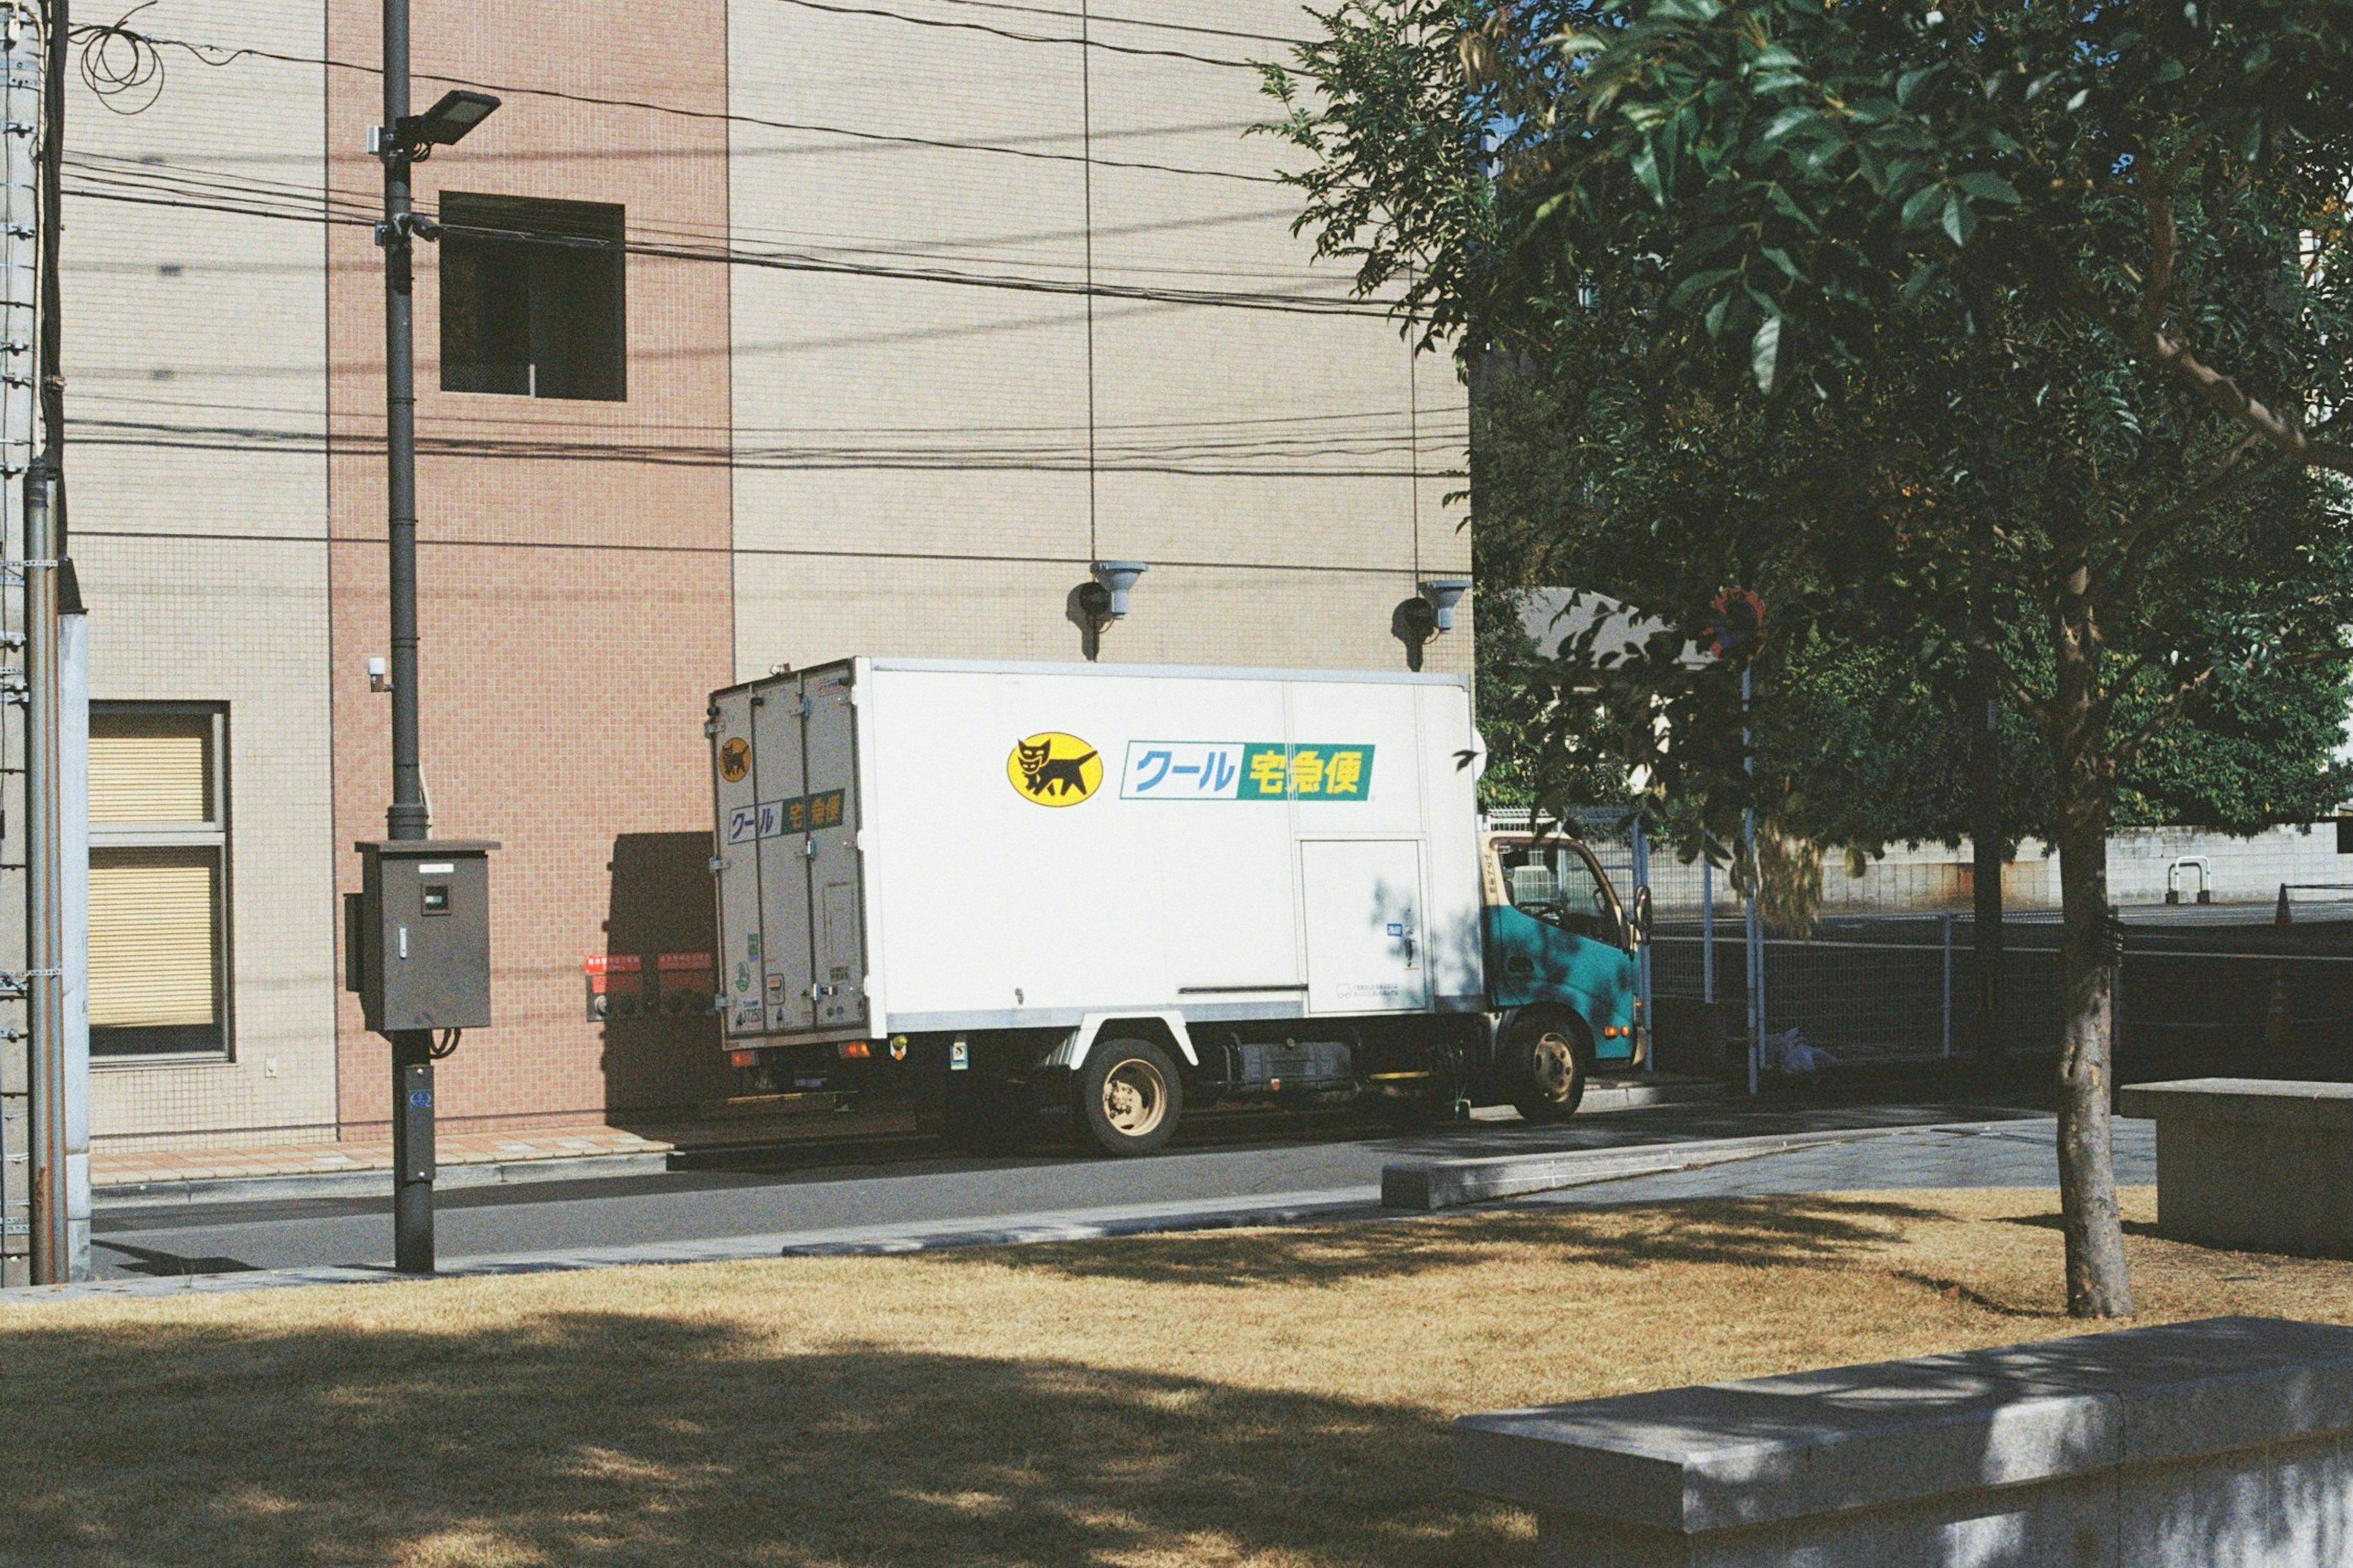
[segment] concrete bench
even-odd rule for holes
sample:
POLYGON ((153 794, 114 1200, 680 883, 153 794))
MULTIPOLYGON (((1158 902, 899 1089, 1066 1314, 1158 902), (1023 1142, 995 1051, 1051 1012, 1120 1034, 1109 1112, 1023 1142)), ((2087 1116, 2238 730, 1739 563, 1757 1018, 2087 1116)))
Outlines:
POLYGON ((1555 1568, 2353 1568, 2353 1328, 2230 1317, 1990 1350, 1463 1417, 1454 1427, 1458 1484, 1536 1511, 1539 1563, 1555 1568))
POLYGON ((2205 1079, 2128 1087, 2118 1091, 2122 1114, 2157 1121, 2159 1233, 2167 1237, 2235 1249, 2353 1258, 2353 1084, 2225 1079, 2205 1079))

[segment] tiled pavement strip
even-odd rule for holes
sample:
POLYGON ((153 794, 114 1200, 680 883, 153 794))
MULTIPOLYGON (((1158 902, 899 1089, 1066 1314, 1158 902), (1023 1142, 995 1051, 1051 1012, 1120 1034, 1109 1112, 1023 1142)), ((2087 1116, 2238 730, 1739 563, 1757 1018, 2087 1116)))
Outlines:
MULTIPOLYGON (((1657 1168, 1511 1199, 1483 1208, 1582 1205, 1828 1192, 2053 1184, 2054 1122, 2040 1119, 1860 1130, 1800 1135, 1762 1149, 1754 1139, 1659 1145, 1657 1168)), ((1386 1218, 1377 1185, 892 1225, 448 1259, 439 1267, 442 1279, 565 1271, 617 1266, 764 1258, 790 1255, 904 1252, 958 1246, 1017 1244, 1323 1220, 1386 1218)), ((0 1303, 16 1305, 69 1299, 158 1296, 394 1281, 402 1278, 381 1265, 344 1265, 132 1279, 0 1291, 0 1303)), ((2154 1181, 2154 1124, 2120 1119, 2116 1125, 2117 1176, 2126 1185, 2154 1181)), ((1595 1152, 1622 1172, 1626 1149, 1595 1152)))
MULTIPOLYGON (((196 1149, 97 1152, 91 1158, 92 1186, 101 1193, 150 1184, 390 1170, 393 1147, 389 1140, 196 1149)), ((484 1133, 443 1133, 437 1139, 437 1163, 456 1166, 629 1154, 666 1154, 696 1140, 691 1134, 652 1135, 596 1124, 484 1133)), ((718 1142, 726 1129, 704 1130, 701 1142, 718 1142)))

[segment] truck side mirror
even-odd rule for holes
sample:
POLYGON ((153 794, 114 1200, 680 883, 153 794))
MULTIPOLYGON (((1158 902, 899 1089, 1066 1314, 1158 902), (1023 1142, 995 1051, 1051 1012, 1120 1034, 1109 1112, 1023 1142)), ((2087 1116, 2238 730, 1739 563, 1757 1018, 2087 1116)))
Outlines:
POLYGON ((1630 924, 1630 947, 1640 948, 1650 941, 1653 912, 1652 896, 1648 885, 1637 889, 1633 901, 1630 924))

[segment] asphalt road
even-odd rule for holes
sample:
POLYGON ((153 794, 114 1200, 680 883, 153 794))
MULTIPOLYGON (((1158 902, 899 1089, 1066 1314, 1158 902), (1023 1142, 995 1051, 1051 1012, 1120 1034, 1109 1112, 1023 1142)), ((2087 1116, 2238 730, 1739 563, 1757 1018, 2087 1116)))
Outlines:
MULTIPOLYGON (((1535 1128, 1513 1121, 1480 1121, 1441 1133, 1399 1134, 1357 1120, 1276 1118, 1198 1124, 1164 1153, 1122 1162, 1056 1152, 995 1160, 955 1157, 923 1141, 781 1151, 735 1168, 454 1190, 441 1196, 436 1228, 443 1258, 507 1256, 582 1247, 623 1247, 879 1225, 999 1218, 1106 1205, 1322 1193, 1377 1184, 1384 1163, 1409 1157, 1467 1157, 1546 1150, 1620 1147, 1777 1133, 1979 1121, 2033 1113, 1960 1104, 1761 1108, 1746 1105, 1667 1107, 1584 1116, 1564 1126, 1535 1128)), ((102 1278, 174 1276, 384 1261, 391 1247, 386 1199, 318 1199, 135 1209, 99 1207, 92 1247, 102 1278)))

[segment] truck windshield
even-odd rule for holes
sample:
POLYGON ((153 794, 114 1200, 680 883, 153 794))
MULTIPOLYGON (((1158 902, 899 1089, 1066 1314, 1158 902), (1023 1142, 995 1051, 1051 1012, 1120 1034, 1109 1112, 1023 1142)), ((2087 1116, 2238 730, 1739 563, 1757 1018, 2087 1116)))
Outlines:
POLYGON ((1513 907, 1575 935, 1605 942, 1617 941, 1616 921, 1609 896, 1588 861, 1576 847, 1557 842, 1546 844, 1498 845, 1497 851, 1506 893, 1513 907))

